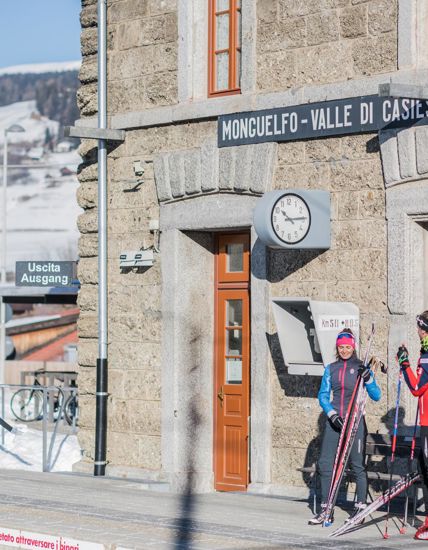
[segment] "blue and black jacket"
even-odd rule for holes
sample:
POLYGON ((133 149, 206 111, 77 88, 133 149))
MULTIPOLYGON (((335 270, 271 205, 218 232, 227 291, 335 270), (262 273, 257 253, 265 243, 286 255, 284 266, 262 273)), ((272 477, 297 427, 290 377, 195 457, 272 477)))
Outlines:
MULTIPOLYGON (((355 355, 348 360, 339 360, 326 366, 318 395, 319 402, 323 410, 329 418, 335 413, 339 414, 343 419, 347 414, 348 406, 358 379, 358 370, 361 366, 361 362, 355 355)), ((381 399, 381 391, 372 372, 370 379, 365 385, 369 396, 372 400, 377 401, 381 399)))

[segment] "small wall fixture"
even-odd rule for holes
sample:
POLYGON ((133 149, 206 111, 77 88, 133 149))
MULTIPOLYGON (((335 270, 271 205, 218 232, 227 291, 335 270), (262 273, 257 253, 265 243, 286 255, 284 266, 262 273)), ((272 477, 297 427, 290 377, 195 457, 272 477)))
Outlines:
POLYGON ((125 251, 120 254, 120 268, 146 267, 150 267, 153 266, 154 260, 154 251, 151 249, 145 249, 147 250, 131 251, 125 251))

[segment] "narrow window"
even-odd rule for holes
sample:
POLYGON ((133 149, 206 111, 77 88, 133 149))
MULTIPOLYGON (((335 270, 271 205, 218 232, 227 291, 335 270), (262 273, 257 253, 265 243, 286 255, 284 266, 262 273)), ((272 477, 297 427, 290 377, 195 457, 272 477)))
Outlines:
POLYGON ((241 69, 241 0, 209 0, 209 80, 208 85, 210 97, 221 95, 240 93, 241 69))

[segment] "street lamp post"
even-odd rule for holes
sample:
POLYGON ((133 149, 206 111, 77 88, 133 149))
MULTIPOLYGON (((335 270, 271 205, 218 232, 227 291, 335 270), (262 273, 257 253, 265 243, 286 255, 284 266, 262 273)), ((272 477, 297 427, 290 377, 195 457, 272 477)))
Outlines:
MULTIPOLYGON (((2 203, 2 249, 0 273, 0 284, 6 284, 6 277, 7 269, 6 265, 7 261, 7 186, 8 140, 8 133, 14 133, 25 132, 24 128, 18 124, 14 124, 4 130, 3 168, 2 203)), ((3 384, 5 379, 6 340, 6 309, 2 293, 0 296, 0 384, 3 384)))

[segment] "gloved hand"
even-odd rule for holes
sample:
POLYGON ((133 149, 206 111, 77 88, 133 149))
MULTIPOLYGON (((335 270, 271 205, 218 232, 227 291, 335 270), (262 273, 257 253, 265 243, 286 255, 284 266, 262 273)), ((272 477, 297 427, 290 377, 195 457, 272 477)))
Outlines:
POLYGON ((371 372, 369 367, 365 367, 363 363, 362 362, 358 370, 358 374, 360 375, 364 382, 364 383, 368 383, 370 379, 371 375, 371 372))
POLYGON ((336 413, 334 413, 329 419, 334 429, 338 430, 336 431, 341 431, 341 430, 343 427, 343 420, 341 416, 336 413))
POLYGON ((410 367, 408 352, 407 348, 403 345, 399 347, 397 354, 397 359, 400 367, 403 371, 410 367))

